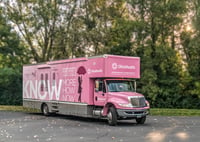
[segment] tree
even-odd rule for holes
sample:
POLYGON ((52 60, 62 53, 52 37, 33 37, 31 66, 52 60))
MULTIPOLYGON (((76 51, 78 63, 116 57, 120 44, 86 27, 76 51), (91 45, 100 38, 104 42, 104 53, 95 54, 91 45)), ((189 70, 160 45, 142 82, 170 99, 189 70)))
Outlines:
MULTIPOLYGON (((194 0, 190 1, 186 0, 120 0, 116 1, 112 0, 45 0, 31 0, 27 1, 21 0, 9 0, 1 1, 0 7, 2 8, 0 20, 0 34, 1 38, 0 45, 0 55, 1 67, 11 67, 18 66, 17 63, 21 64, 26 61, 30 61, 30 58, 26 59, 24 55, 29 55, 33 61, 40 62, 51 60, 65 58, 97 55, 102 54, 113 54, 135 56, 141 57, 141 68, 142 78, 139 82, 139 90, 150 100, 152 105, 156 107, 182 107, 187 105, 188 109, 192 107, 189 102, 196 101, 200 95, 199 68, 200 68, 199 45, 200 28, 198 26, 200 22, 199 18, 200 4, 199 0, 194 0), (195 15, 192 17, 195 30, 195 32, 183 31, 184 16, 188 13, 195 15), (183 53, 185 60, 181 59, 180 53, 183 53), (191 10, 186 6, 191 6, 191 10), (179 50, 181 46, 183 50, 179 50), (185 101, 180 101, 182 99, 185 101)), ((195 103, 197 107, 200 105, 195 103)))
POLYGON ((28 58, 26 54, 27 52, 25 48, 20 42, 19 36, 14 32, 13 33, 13 28, 8 23, 8 21, 6 21, 6 18, 2 16, 2 11, 0 8, 0 68, 6 67, 13 68, 13 67, 19 69, 22 65, 23 64, 27 62, 27 58, 28 58))
POLYGON ((21 72, 23 63, 27 63, 27 59, 29 59, 28 55, 26 54, 28 53, 25 48, 20 42, 19 37, 13 30, 11 26, 4 16, 2 16, 2 11, 0 8, 0 104, 7 105, 20 105, 22 102, 21 96, 22 94, 22 76, 21 72))
MULTIPOLYGON (((186 30, 182 32, 181 39, 185 56, 185 60, 188 73, 188 76, 187 81, 185 85, 185 92, 191 95, 191 97, 196 98, 198 101, 200 98, 200 53, 200 45, 199 47, 200 42, 199 38, 200 34, 200 30, 199 26, 200 20, 200 12, 199 14, 200 8, 200 1, 198 0, 193 0, 188 3, 191 5, 189 5, 192 9, 193 17, 190 19, 192 19, 192 23, 194 30, 192 31, 186 31, 186 30)), ((199 102, 198 104, 197 102, 196 105, 200 106, 199 102)))
POLYGON ((112 54, 121 55, 125 55, 129 56, 134 55, 135 52, 132 47, 133 45, 132 40, 133 36, 133 32, 136 26, 136 23, 134 21, 130 21, 126 19, 123 17, 115 19, 115 22, 112 27, 110 31, 110 41, 108 43, 109 48, 108 53, 112 54))
POLYGON ((169 0, 141 0, 131 1, 127 0, 129 6, 131 6, 130 11, 134 21, 137 21, 138 25, 134 29, 134 35, 133 44, 132 48, 136 50, 136 55, 141 57, 141 66, 142 78, 139 83, 140 91, 146 95, 150 100, 152 105, 156 107, 169 107, 178 106, 175 101, 181 97, 180 93, 180 89, 182 77, 182 66, 179 54, 176 50, 177 44, 176 42, 179 37, 175 34, 181 29, 177 28, 181 25, 183 19, 182 15, 186 13, 186 1, 184 0, 180 1, 176 0, 175 1, 169 0))
POLYGON ((86 54, 93 55, 105 53, 105 46, 109 40, 109 31, 115 18, 120 6, 123 4, 123 0, 115 2, 117 1, 96 0, 98 1, 90 0, 89 1, 85 0, 81 1, 77 0, 69 0, 65 1, 57 0, 46 0, 48 1, 38 0, 34 1, 34 0, 29 1, 17 0, 9 0, 3 2, 5 8, 4 12, 7 17, 12 23, 20 34, 20 39, 21 37, 29 49, 34 60, 38 62, 63 58, 84 56, 86 54))
POLYGON ((87 0, 89 1, 85 1, 84 5, 85 15, 81 18, 83 18, 83 22, 85 25, 85 30, 83 33, 83 41, 90 50, 90 55, 97 55, 106 53, 110 53, 109 52, 113 45, 115 39, 113 38, 119 38, 115 35, 119 35, 113 30, 113 27, 119 23, 117 22, 123 22, 122 18, 124 13, 125 8, 123 6, 124 4, 124 0, 115 1, 109 0, 111 1, 103 0, 87 0))
MULTIPOLYGON (((33 58, 36 62, 40 62, 49 60, 54 59, 54 53, 55 48, 60 48, 62 51, 62 47, 66 47, 66 45, 58 45, 61 47, 55 47, 59 42, 60 39, 57 38, 57 35, 64 29, 65 34, 69 31, 74 15, 78 1, 79 0, 69 0, 65 1, 55 0, 49 0, 45 1, 41 0, 32 0, 28 1, 18 0, 16 1, 10 0, 3 2, 5 8, 4 11, 6 17, 11 21, 13 25, 17 30, 18 33, 20 33, 20 36, 29 49, 33 58)), ((67 39, 71 36, 67 35, 63 36, 67 39)), ((66 56, 70 56, 66 53, 65 54, 66 56)))

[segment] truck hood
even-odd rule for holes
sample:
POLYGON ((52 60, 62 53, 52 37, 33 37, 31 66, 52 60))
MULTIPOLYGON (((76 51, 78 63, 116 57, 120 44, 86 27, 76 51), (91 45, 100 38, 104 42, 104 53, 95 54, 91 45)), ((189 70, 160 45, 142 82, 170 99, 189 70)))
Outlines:
POLYGON ((125 108, 123 107, 129 107, 131 106, 132 108, 132 105, 128 105, 130 104, 130 99, 128 98, 136 96, 139 97, 144 97, 142 94, 134 92, 109 92, 108 95, 108 102, 112 103, 114 104, 116 108, 123 109, 125 108), (124 105, 126 106, 121 106, 124 105))
POLYGON ((128 100, 129 97, 138 96, 142 96, 144 95, 134 92, 109 92, 108 95, 108 102, 122 103, 126 104, 129 103, 129 98, 128 100))
MULTIPOLYGON (((148 109, 149 108, 149 104, 148 101, 144 100, 142 101, 145 101, 146 105, 144 107, 144 104, 142 104, 138 106, 138 104, 135 104, 134 101, 132 103, 132 97, 135 101, 134 97, 136 97, 136 101, 139 96, 139 98, 141 97, 145 97, 142 94, 134 92, 109 92, 108 95, 108 102, 114 104, 116 108, 120 109, 129 108, 133 108, 131 107, 135 106, 139 108, 143 107, 142 108, 146 107, 144 108, 148 109)), ((140 102, 143 103, 145 102, 140 102)))

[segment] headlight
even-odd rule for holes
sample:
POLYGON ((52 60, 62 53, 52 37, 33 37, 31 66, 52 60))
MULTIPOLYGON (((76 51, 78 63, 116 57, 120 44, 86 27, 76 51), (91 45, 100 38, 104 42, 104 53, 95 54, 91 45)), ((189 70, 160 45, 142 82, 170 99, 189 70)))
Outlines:
POLYGON ((146 100, 145 102, 148 108, 149 107, 150 109, 150 105, 148 101, 146 100))
POLYGON ((129 104, 120 104, 122 103, 118 104, 123 107, 133 107, 132 104, 128 103, 129 104))

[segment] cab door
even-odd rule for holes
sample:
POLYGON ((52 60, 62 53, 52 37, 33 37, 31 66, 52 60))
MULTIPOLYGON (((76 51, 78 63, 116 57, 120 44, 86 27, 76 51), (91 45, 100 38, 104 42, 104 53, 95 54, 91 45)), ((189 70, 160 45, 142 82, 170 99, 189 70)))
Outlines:
POLYGON ((95 83, 94 87, 95 85, 94 90, 94 104, 98 106, 104 106, 107 100, 107 95, 105 86, 105 82, 103 80, 97 79, 96 81, 95 79, 95 83))

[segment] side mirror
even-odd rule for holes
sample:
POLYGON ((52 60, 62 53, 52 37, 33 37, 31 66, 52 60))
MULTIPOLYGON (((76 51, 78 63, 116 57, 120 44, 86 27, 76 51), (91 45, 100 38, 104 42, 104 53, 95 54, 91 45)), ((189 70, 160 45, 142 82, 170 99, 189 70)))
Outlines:
POLYGON ((95 88, 95 92, 98 92, 99 91, 98 88, 95 88))

